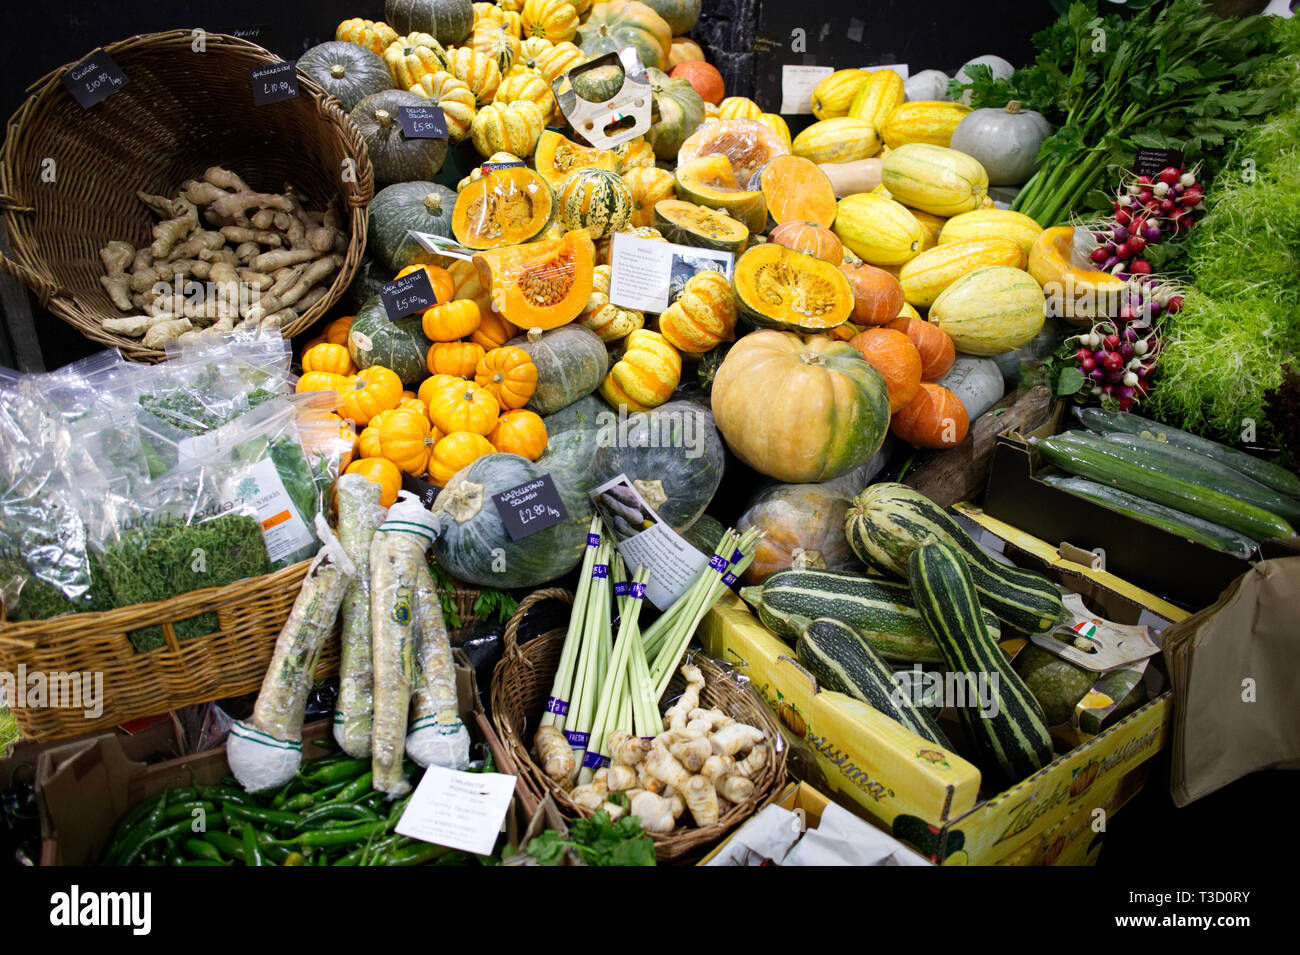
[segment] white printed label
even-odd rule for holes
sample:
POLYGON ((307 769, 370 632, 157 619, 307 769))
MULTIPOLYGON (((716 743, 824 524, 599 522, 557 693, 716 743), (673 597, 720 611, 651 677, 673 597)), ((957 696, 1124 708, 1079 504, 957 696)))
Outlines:
POLYGON ((812 66, 786 64, 782 65, 782 101, 780 113, 787 115, 798 115, 811 114, 811 100, 813 91, 818 83, 834 72, 833 67, 812 66))
POLYGON ((611 255, 611 271, 609 299, 613 305, 645 312, 660 313, 668 308, 674 284, 680 286, 693 275, 706 270, 720 271, 730 279, 734 265, 734 257, 732 253, 643 239, 620 233, 613 236, 611 255))
POLYGON ((262 525, 264 538, 269 558, 273 563, 310 545, 315 538, 292 501, 272 459, 264 458, 227 484, 227 503, 240 500, 251 506, 262 525))
POLYGON ((482 855, 492 853, 515 787, 516 776, 493 773, 467 773, 429 765, 396 827, 399 834, 431 843, 482 855))

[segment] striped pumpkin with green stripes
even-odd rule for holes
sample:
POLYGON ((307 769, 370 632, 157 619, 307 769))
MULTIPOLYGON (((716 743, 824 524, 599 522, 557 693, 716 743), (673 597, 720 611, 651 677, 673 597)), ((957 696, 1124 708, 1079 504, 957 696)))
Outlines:
POLYGON ((882 571, 906 578, 910 553, 932 538, 956 547, 966 558, 982 602, 999 620, 1027 633, 1045 632, 1070 618, 1056 587, 1040 574, 1003 565, 983 550, 943 509, 915 490, 896 482, 871 485, 858 495, 846 514, 845 531, 848 544, 860 560, 882 571))
POLYGON ((962 553, 951 544, 931 542, 914 549, 908 560, 908 577, 915 601, 940 646, 950 672, 966 675, 966 705, 957 707, 965 729, 990 763, 995 763, 1007 781, 1021 781, 1053 760, 1051 737, 1043 710, 994 640, 989 639, 980 615, 980 605, 970 567, 962 553), (981 680, 990 690, 991 708, 981 712, 981 700, 970 699, 981 680))
POLYGON ((586 229, 594 241, 628 228, 635 205, 630 189, 619 175, 611 171, 593 167, 582 167, 569 174, 560 184, 557 194, 557 206, 561 222, 566 230, 586 229))

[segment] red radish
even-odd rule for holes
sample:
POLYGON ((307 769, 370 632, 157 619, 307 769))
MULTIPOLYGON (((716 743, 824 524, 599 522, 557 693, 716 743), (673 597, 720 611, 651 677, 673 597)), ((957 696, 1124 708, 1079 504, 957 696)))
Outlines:
POLYGON ((1116 255, 1120 258, 1126 260, 1131 258, 1134 254, 1134 250, 1128 242, 1125 242, 1116 247, 1116 255))
POLYGON ((1081 347, 1076 352, 1076 359, 1081 363, 1090 359, 1092 354, 1090 350, 1085 347, 1081 347))
POLYGON ((1180 176, 1180 171, 1173 167, 1166 167, 1159 175, 1160 181, 1171 185, 1179 180, 1180 176))
POLYGON ((1139 196, 1139 201, 1145 205, 1150 203, 1154 197, 1154 194, 1149 190, 1144 190, 1139 196))
POLYGON ((1150 176, 1145 175, 1141 175, 1137 177, 1136 182, 1143 185, 1147 185, 1151 184, 1153 180, 1150 176))
POLYGON ((1150 274, 1152 270, 1151 263, 1141 259, 1137 259, 1130 263, 1130 267, 1132 272, 1142 275, 1150 274))
POLYGON ((1080 364, 1081 369, 1086 373, 1092 372, 1096 367, 1096 361, 1091 356, 1082 360, 1080 364))
POLYGON ((1090 256, 1092 261, 1097 264, 1101 264, 1105 262, 1109 256, 1106 250, 1101 247, 1096 248, 1098 249, 1094 249, 1090 256))
POLYGON ((1124 367, 1124 360, 1120 354, 1116 352, 1108 352, 1103 363, 1107 371, 1116 371, 1124 367))
POLYGON ((1165 307, 1168 312, 1172 314, 1175 314, 1180 311, 1184 303, 1184 298, 1181 296, 1176 296, 1171 298, 1165 307))
POLYGON ((1105 336, 1104 343, 1107 349, 1112 351, 1119 347, 1121 341, 1119 335, 1114 333, 1110 333, 1105 336))
POLYGON ((1136 253, 1140 252, 1146 247, 1146 240, 1140 235, 1132 235, 1127 242, 1128 247, 1136 253))

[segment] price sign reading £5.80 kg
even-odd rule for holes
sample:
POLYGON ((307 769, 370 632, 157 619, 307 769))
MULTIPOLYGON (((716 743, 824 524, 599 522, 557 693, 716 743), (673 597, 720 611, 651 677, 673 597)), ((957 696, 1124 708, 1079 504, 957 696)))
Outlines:
POLYGON ((567 520, 569 516, 551 476, 544 474, 524 484, 493 496, 497 510, 512 540, 520 540, 567 520))
POLYGON ((262 106, 298 96, 298 79, 296 69, 296 61, 286 61, 256 68, 251 71, 253 97, 255 106, 262 106))
POLYGON ((432 287, 428 272, 423 269, 418 270, 380 286, 379 292, 384 309, 389 319, 394 321, 425 310, 439 303, 432 287))

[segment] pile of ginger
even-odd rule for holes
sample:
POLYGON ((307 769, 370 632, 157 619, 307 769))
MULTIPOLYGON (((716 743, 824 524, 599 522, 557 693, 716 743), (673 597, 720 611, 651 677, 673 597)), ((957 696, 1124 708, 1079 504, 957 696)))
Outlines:
MULTIPOLYGON (((697 827, 713 826, 730 807, 751 800, 755 793, 754 779, 773 757, 772 742, 764 731, 733 719, 717 708, 702 709, 699 698, 706 682, 700 669, 687 663, 680 669, 688 684, 680 699, 664 713, 665 731, 649 741, 623 730, 613 731, 606 742, 611 764, 596 771, 590 783, 573 787, 568 797, 586 811, 606 810, 613 821, 628 813, 638 817, 647 833, 669 833, 680 824, 686 812, 697 827), (627 808, 609 798, 616 793, 626 794, 627 808)), ((566 785, 573 775, 572 754, 567 765, 558 765, 555 758, 544 759, 544 769, 551 778, 566 785)), ((545 743, 538 738, 539 752, 545 743)))
POLYGON ((159 349, 176 340, 183 345, 206 329, 216 333, 279 328, 295 319, 325 297, 343 262, 348 240, 333 205, 323 212, 308 211, 294 188, 287 183, 282 193, 257 193, 235 173, 213 165, 199 179, 187 181, 175 199, 140 191, 137 196, 161 220, 152 228, 153 243, 137 250, 125 241, 112 241, 99 252, 107 274, 99 279, 116 307, 131 316, 105 319, 103 330, 139 339, 146 348, 159 349))

